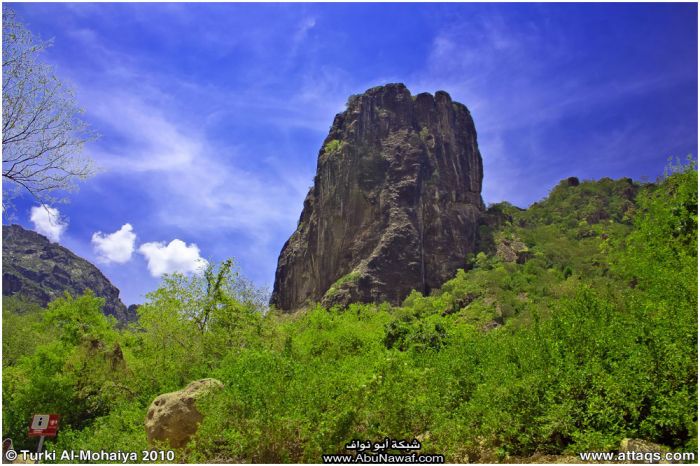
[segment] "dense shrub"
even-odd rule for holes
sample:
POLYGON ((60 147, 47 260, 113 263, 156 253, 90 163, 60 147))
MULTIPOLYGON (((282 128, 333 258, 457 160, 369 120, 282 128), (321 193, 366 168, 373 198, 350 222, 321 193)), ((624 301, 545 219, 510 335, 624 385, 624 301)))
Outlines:
POLYGON ((657 185, 638 186, 627 180, 559 184, 546 200, 525 211, 504 204, 490 210, 500 220, 482 231, 496 240, 510 238, 527 244, 528 256, 521 262, 505 262, 489 247, 474 256, 471 266, 427 296, 413 291, 401 306, 354 304, 345 309, 316 306, 292 315, 265 311, 264 298, 226 262, 200 276, 167 276, 139 310, 139 323, 121 330, 100 313, 101 300, 89 294, 56 300, 44 311, 18 300, 3 301, 3 432, 25 447, 28 417, 37 411, 62 413, 62 429, 52 448, 135 451, 147 447, 142 423, 148 406, 157 394, 178 389, 197 378, 214 377, 224 382, 224 389, 198 402, 205 419, 188 447, 178 452, 178 460, 196 462, 320 462, 322 453, 340 453, 351 439, 421 438, 423 453, 442 453, 452 462, 513 460, 538 453, 571 455, 581 451, 614 451, 624 437, 644 438, 678 450, 697 450, 697 171, 689 165, 676 167, 657 185))

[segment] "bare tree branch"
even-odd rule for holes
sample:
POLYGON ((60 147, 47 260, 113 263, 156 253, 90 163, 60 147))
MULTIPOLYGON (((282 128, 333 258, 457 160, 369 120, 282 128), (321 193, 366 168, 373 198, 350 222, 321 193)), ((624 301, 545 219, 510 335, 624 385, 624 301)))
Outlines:
POLYGON ((3 163, 3 215, 11 206, 13 198, 27 192, 43 205, 62 200, 66 193, 75 189, 77 180, 86 178, 95 173, 91 159, 80 156, 85 142, 95 139, 97 136, 80 117, 82 111, 76 104, 73 92, 54 75, 51 67, 39 61, 39 54, 52 44, 35 39, 27 28, 16 20, 15 12, 3 5, 3 68, 2 141, 3 163))

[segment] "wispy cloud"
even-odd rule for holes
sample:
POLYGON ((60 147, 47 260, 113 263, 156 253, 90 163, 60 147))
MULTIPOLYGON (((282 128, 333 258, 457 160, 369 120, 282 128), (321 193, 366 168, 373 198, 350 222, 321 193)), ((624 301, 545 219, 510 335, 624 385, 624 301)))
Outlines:
POLYGON ((316 18, 312 17, 304 17, 299 23, 291 39, 291 45, 286 62, 287 67, 292 65, 300 50, 306 40, 309 33, 316 25, 316 18))
POLYGON ((287 179, 284 174, 273 171, 251 171, 237 164, 237 160, 253 157, 253 154, 236 154, 237 149, 231 146, 219 147, 208 142, 204 133, 175 120, 175 116, 171 116, 135 97, 116 96, 102 101, 99 107, 91 109, 103 122, 117 138, 128 140, 121 148, 122 152, 114 152, 114 148, 97 149, 92 153, 101 165, 112 173, 131 173, 145 189, 148 195, 158 199, 158 211, 154 214, 159 222, 180 227, 189 231, 207 231, 224 229, 244 231, 257 239, 267 229, 288 221, 296 216, 296 206, 306 187, 296 178, 287 179))
POLYGON ((93 102, 89 109, 89 114, 100 122, 99 125, 118 138, 120 144, 110 144, 93 150, 92 154, 102 167, 112 172, 147 172, 180 171, 189 168, 202 151, 201 135, 192 134, 193 128, 189 128, 189 135, 186 128, 181 128, 169 120, 162 109, 150 105, 136 95, 123 92, 117 92, 93 102))
MULTIPOLYGON (((292 14, 293 19, 281 25, 289 31, 247 27, 245 35, 234 35, 219 16, 201 15, 202 22, 193 22, 191 16, 176 9, 164 13, 173 29, 191 28, 201 46, 211 43, 207 51, 210 60, 224 60, 236 50, 261 57, 250 67, 241 67, 234 79, 248 82, 240 88, 222 80, 227 67, 210 76, 192 76, 160 68, 158 62, 140 50, 122 49, 119 42, 103 37, 104 28, 89 24, 79 18, 69 34, 87 53, 76 69, 65 70, 85 107, 87 116, 104 137, 87 149, 102 170, 95 183, 103 188, 127 181, 131 197, 140 197, 139 215, 147 217, 150 237, 166 234, 208 239, 202 245, 207 258, 215 251, 226 256, 247 257, 253 262, 265 261, 268 276, 281 246, 280 233, 291 234, 313 175, 313 161, 317 148, 301 154, 296 152, 299 144, 291 140, 292 133, 317 133, 319 145, 336 112, 341 111, 348 94, 348 75, 340 68, 307 63, 300 58, 310 53, 309 40, 317 24, 317 16, 292 14), (277 136, 269 144, 264 136, 254 145, 248 132, 264 130, 277 136), (302 77, 300 86, 289 86, 287 72, 302 77), (311 162, 297 165, 293 160, 307 156, 311 162), (236 246, 221 245, 228 236, 236 246)), ((158 270, 158 258, 178 245, 158 248, 152 243, 140 251, 150 253, 149 270, 158 270)), ((156 35, 158 47, 172 47, 173 31, 151 26, 143 30, 156 35)), ((129 24, 153 16, 136 7, 129 24)), ((100 257, 106 261, 110 256, 104 252, 100 257)))
POLYGON ((615 165, 621 169, 635 157, 630 148, 650 150, 654 146, 641 128, 634 129, 632 123, 619 122, 615 126, 601 127, 595 135, 575 146, 559 144, 567 123, 586 119, 595 121, 598 112, 620 102, 641 98, 696 78, 691 67, 679 69, 651 69, 648 73, 621 74, 619 70, 611 71, 603 67, 592 58, 577 54, 576 36, 542 14, 536 22, 524 21, 517 16, 492 13, 457 20, 437 32, 426 60, 426 67, 412 77, 413 87, 429 90, 441 88, 448 90, 454 98, 466 104, 474 116, 485 167, 483 195, 488 202, 508 200, 524 206, 546 194, 548 188, 559 178, 589 171, 592 163, 611 169, 615 165), (597 73, 579 72, 587 67, 600 67, 597 73))

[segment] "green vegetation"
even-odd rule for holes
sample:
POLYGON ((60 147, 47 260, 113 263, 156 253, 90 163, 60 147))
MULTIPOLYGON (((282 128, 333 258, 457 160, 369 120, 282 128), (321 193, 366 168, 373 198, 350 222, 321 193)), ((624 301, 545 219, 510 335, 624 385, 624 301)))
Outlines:
POLYGON ((332 296, 338 293, 339 290, 342 285, 349 282, 353 282, 357 281, 360 277, 359 272, 353 271, 343 276, 334 282, 329 288, 326 292, 326 296, 332 296))
POLYGON ((420 138, 424 141, 426 141, 430 134, 429 128, 427 127, 422 127, 419 133, 420 138))
POLYGON ((323 149, 325 155, 330 155, 335 154, 341 152, 346 143, 339 140, 333 139, 326 143, 323 149))
MULTIPOLYGON (((471 259, 471 265, 427 297, 414 291, 401 306, 352 304, 347 309, 315 307, 291 316, 265 310, 264 299, 227 262, 199 277, 167 276, 139 310, 140 321, 127 329, 118 329, 100 313, 101 300, 91 295, 56 300, 43 312, 11 299, 3 299, 3 435, 13 437, 17 446, 29 446, 25 431, 30 414, 39 411, 62 413, 63 428, 51 448, 128 450, 147 448, 143 422, 149 403, 159 394, 181 388, 194 379, 215 376, 226 388, 199 403, 204 419, 198 433, 176 459, 193 462, 319 462, 323 453, 340 453, 351 439, 421 438, 423 453, 442 453, 449 462, 517 460, 535 454, 574 454, 581 451, 614 451, 624 437, 647 439, 680 451, 697 451, 697 172, 693 164, 672 168, 660 183, 640 186, 623 179, 558 185, 547 199, 524 211, 505 203, 491 207, 480 229, 481 251, 471 259), (521 250, 516 260, 509 260, 503 249, 521 250)), ((357 277, 351 273, 338 280, 331 289, 357 277)))

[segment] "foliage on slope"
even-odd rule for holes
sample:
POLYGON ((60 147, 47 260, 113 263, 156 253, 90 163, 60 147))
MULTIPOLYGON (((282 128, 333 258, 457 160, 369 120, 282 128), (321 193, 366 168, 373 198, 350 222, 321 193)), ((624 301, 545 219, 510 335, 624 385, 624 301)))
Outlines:
POLYGON ((194 378, 215 377, 225 382, 225 390, 200 402, 205 418, 196 437, 178 459, 201 462, 319 462, 322 453, 340 453, 350 439, 421 438, 422 452, 442 453, 451 462, 498 461, 540 453, 562 454, 591 450, 614 450, 624 436, 644 438, 680 450, 697 450, 697 173, 694 166, 674 167, 660 184, 638 186, 626 180, 559 184, 547 199, 525 211, 506 204, 492 206, 481 230, 483 252, 472 258, 473 265, 427 297, 414 291, 401 306, 352 304, 346 309, 316 307, 294 315, 260 312, 260 299, 227 262, 200 277, 168 276, 139 311, 141 320, 130 329, 116 330, 99 312, 100 300, 90 295, 54 301, 46 313, 4 310, 3 373, 3 432, 22 445, 28 417, 37 409, 64 414, 64 427, 54 447, 135 450, 146 447, 143 420, 148 405, 157 394, 181 388, 194 378), (43 336, 33 345, 22 344, 27 329, 43 336))

